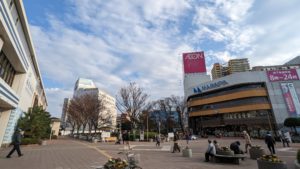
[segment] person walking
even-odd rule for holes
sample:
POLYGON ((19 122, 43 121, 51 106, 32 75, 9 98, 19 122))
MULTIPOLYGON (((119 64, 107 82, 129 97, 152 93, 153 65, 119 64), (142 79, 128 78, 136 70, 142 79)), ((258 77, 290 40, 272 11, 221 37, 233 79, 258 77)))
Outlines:
POLYGON ((274 139, 269 131, 268 131, 266 136, 265 137, 265 143, 266 143, 271 154, 271 155, 276 154, 275 151, 275 144, 276 144, 274 139))
POLYGON ((179 152, 180 152, 180 148, 178 143, 179 137, 178 132, 175 132, 174 134, 174 138, 173 142, 174 140, 173 151, 172 153, 174 153, 178 151, 179 152))
POLYGON ((215 146, 210 139, 209 141, 208 139, 208 147, 205 154, 205 162, 209 162, 209 157, 214 157, 216 154, 216 150, 215 146))
POLYGON ((125 130, 124 132, 123 139, 124 140, 126 145, 128 146, 128 150, 131 150, 129 141, 130 137, 129 139, 129 135, 128 131, 125 130))
POLYGON ((188 132, 186 132, 185 135, 186 143, 189 144, 190 136, 188 132))
POLYGON ((159 134, 157 135, 156 136, 156 147, 160 147, 161 138, 159 134))
POLYGON ((11 158, 11 155, 15 152, 13 151, 17 151, 19 157, 23 156, 23 154, 21 152, 20 148, 21 140, 22 136, 21 131, 20 129, 17 129, 14 134, 13 137, 12 141, 13 147, 12 149, 6 157, 7 158, 11 158))
POLYGON ((246 132, 248 131, 243 131, 243 135, 245 140, 245 153, 249 152, 248 151, 248 147, 252 148, 250 147, 252 147, 251 140, 251 139, 248 133, 246 132))

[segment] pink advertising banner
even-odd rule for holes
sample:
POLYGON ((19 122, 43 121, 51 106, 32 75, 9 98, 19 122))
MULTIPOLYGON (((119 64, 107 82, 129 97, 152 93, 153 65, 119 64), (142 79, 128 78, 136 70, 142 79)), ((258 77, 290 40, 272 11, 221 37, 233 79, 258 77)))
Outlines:
POLYGON ((299 115, 300 113, 300 103, 296 92, 294 87, 293 83, 281 83, 282 93, 283 91, 283 96, 285 100, 288 111, 291 116, 299 115))
POLYGON ((297 73, 296 69, 292 69, 288 70, 275 70, 267 71, 267 75, 269 79, 269 81, 273 82, 278 81, 282 81, 295 80, 299 80, 299 77, 297 73))
POLYGON ((184 69, 184 73, 205 73, 206 71, 206 67, 204 53, 202 50, 201 52, 185 53, 183 53, 183 59, 184 69))

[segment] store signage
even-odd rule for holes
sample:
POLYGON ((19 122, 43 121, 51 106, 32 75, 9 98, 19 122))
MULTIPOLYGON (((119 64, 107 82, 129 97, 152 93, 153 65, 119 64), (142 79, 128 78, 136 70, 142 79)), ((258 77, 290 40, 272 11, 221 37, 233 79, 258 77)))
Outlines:
POLYGON ((201 52, 183 53, 183 60, 184 72, 185 74, 192 73, 204 73, 206 72, 206 68, 205 61, 204 53, 203 51, 201 52))
POLYGON ((202 93, 204 91, 210 90, 216 88, 229 84, 228 83, 226 80, 222 80, 217 82, 216 82, 203 85, 203 86, 196 87, 193 89, 194 93, 202 93))
POLYGON ((267 71, 267 75, 269 79, 270 82, 281 81, 295 80, 299 80, 299 77, 297 73, 296 69, 292 69, 288 70, 275 70, 267 71))

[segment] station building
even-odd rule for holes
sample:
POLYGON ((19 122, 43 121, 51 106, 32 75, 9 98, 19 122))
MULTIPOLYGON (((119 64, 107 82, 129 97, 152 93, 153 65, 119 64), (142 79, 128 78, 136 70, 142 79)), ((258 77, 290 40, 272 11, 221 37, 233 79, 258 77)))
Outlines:
POLYGON ((300 91, 300 84, 299 77, 300 69, 287 69, 285 70, 267 70, 242 72, 236 73, 194 86, 189 88, 185 94, 187 99, 190 129, 192 128, 194 133, 212 135, 221 134, 224 136, 239 136, 242 130, 246 130, 250 132, 251 136, 256 137, 263 137, 267 131, 276 131, 283 127, 284 120, 289 117, 295 117, 300 115, 300 105, 299 101, 300 91))

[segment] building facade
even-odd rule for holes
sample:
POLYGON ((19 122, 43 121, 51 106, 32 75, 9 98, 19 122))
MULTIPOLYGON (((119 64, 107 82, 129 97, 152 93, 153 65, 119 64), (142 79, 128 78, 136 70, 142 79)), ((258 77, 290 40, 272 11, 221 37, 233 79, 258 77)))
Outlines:
POLYGON ((239 59, 233 59, 228 61, 228 74, 231 74, 239 72, 245 72, 250 70, 250 66, 247 58, 243 58, 239 59))
POLYGON ((1 0, 0 3, 0 78, 0 145, 5 145, 9 144, 17 122, 23 112, 27 112, 29 107, 37 106, 41 106, 46 110, 47 102, 41 76, 36 57, 36 55, 32 41, 22 0, 18 1, 10 0, 1 0))
POLYGON ((68 112, 71 99, 69 98, 65 98, 64 100, 62 112, 61 119, 61 124, 63 128, 69 127, 67 125, 68 116, 68 112))
MULTIPOLYGON (((98 96, 99 100, 101 99, 103 104, 105 108, 104 112, 101 112, 101 114, 107 114, 108 117, 110 117, 110 126, 107 127, 110 127, 115 128, 116 126, 117 115, 116 102, 115 98, 110 95, 107 93, 97 88, 92 80, 88 79, 79 78, 76 83, 75 85, 74 92, 74 97, 75 97, 86 94, 94 94, 98 96)), ((101 122, 102 121, 99 121, 99 125, 101 122)), ((70 102, 70 101, 71 100, 67 101, 70 102)))
POLYGON ((299 101, 300 91, 300 84, 299 77, 300 69, 291 69, 289 70, 279 70, 261 71, 241 72, 230 75, 190 88, 187 100, 190 126, 194 132, 201 134, 215 134, 220 133, 226 136, 238 136, 242 130, 246 130, 250 131, 251 135, 257 137, 261 137, 268 131, 275 131, 281 128, 285 119, 289 117, 300 116, 300 105, 299 101))
POLYGON ((245 72, 250 70, 250 66, 247 58, 243 58, 241 59, 233 59, 228 61, 228 65, 226 66, 222 65, 219 63, 215 63, 211 71, 212 77, 212 79, 216 79, 222 77, 235 73, 240 72, 245 72))

